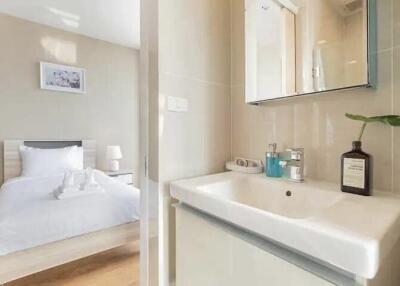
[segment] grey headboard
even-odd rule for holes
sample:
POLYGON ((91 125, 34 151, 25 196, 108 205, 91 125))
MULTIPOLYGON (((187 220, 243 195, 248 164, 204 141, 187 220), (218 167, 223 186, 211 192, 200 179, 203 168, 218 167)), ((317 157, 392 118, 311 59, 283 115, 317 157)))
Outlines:
POLYGON ((23 142, 25 146, 43 149, 52 149, 63 148, 72 146, 76 146, 81 147, 82 145, 82 141, 25 141, 23 142))
POLYGON ((51 149, 62 148, 72 146, 78 146, 83 147, 84 155, 84 167, 89 167, 96 168, 96 140, 65 140, 61 141, 53 140, 5 140, 4 143, 4 156, 3 160, 4 168, 4 181, 19 176, 21 173, 21 161, 19 149, 21 145, 38 148, 45 149, 51 149))

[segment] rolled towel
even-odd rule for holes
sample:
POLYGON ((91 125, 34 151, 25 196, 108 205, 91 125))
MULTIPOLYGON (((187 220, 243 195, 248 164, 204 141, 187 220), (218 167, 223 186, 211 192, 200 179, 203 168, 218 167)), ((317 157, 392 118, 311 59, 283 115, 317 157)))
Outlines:
POLYGON ((79 191, 79 187, 76 185, 75 184, 74 175, 72 171, 71 170, 67 170, 64 174, 62 185, 57 188, 54 192, 54 193, 56 196, 57 197, 63 194, 69 193, 73 193, 79 191))
POLYGON ((81 191, 103 191, 102 187, 97 183, 94 177, 93 169, 89 167, 85 171, 85 178, 84 182, 81 186, 81 191))
POLYGON ((63 182, 61 186, 56 189, 53 193, 56 198, 60 200, 61 199, 76 197, 89 195, 94 194, 104 193, 104 191, 97 182, 95 182, 92 169, 85 171, 85 179, 83 184, 79 187, 79 183, 75 183, 74 172, 70 171, 65 172, 63 182))

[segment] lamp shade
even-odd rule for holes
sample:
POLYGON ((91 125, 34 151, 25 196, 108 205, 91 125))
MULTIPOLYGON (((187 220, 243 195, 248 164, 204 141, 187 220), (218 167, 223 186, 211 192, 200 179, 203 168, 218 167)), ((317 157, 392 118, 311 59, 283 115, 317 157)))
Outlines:
POLYGON ((117 160, 122 158, 122 154, 120 146, 107 146, 106 151, 106 158, 110 160, 117 160))

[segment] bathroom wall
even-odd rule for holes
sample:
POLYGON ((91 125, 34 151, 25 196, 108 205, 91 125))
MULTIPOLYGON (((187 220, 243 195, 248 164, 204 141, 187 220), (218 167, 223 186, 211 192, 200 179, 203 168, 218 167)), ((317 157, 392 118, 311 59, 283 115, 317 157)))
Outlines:
MULTIPOLYGON (((136 183, 139 175, 139 92, 138 88, 139 72, 139 52, 136 50, 38 24, 0 13, 0 33, 2 40, 0 48, 0 142, 7 139, 53 139, 57 140, 78 139, 97 139, 98 154, 97 158, 98 168, 105 168, 105 146, 110 145, 121 145, 124 158, 121 161, 121 168, 133 169, 136 183), (86 68, 87 92, 83 94, 73 94, 39 89, 39 61, 65 64, 86 68)), ((3 177, 2 148, 0 148, 0 185, 3 177)))
MULTIPOLYGON (((237 156, 263 159, 268 143, 277 142, 281 148, 298 146, 306 149, 307 177, 338 182, 340 155, 350 149, 352 140, 358 135, 360 124, 345 119, 344 112, 362 113, 368 115, 400 112, 400 1, 386 0, 379 1, 379 87, 375 90, 359 89, 271 102, 258 107, 245 104, 244 87, 244 0, 204 1, 184 0, 159 1, 158 33, 159 47, 158 58, 159 98, 158 108, 159 124, 159 172, 158 176, 161 187, 161 203, 163 207, 160 235, 163 258, 161 262, 161 284, 174 280, 175 260, 174 218, 168 184, 171 180, 223 171, 224 160, 237 156), (188 98, 190 110, 186 113, 169 112, 166 107, 167 96, 176 96, 188 98)), ((375 156, 375 179, 377 187, 386 191, 400 191, 400 176, 394 176, 400 172, 400 147, 400 130, 378 125, 368 127, 364 140, 365 150, 375 156)))
MULTIPOLYGON (((277 142, 280 149, 291 147, 304 147, 306 154, 306 172, 308 178, 326 180, 339 183, 340 167, 340 155, 351 148, 351 142, 357 137, 361 124, 344 118, 344 112, 366 114, 364 115, 400 114, 400 0, 377 0, 378 18, 378 89, 368 89, 362 88, 270 102, 257 106, 245 105, 244 85, 244 0, 231 0, 232 10, 232 43, 231 52, 232 136, 232 155, 259 159, 263 159, 268 143, 277 142)), ((367 127, 363 142, 364 150, 374 156, 374 182, 375 188, 383 191, 400 193, 400 129, 376 124, 367 127)))
POLYGON ((200 0, 171 0, 169 1, 159 1, 159 62, 159 178, 162 189, 162 203, 164 210, 162 221, 164 226, 162 236, 162 246, 165 256, 165 260, 161 262, 163 275, 160 279, 166 285, 168 281, 168 268, 172 279, 174 278, 174 248, 174 215, 170 207, 169 182, 176 179, 202 175, 223 171, 225 161, 231 157, 231 127, 230 108, 231 104, 230 87, 230 0, 200 0), (188 112, 179 113, 168 111, 166 104, 169 95, 188 99, 188 112))

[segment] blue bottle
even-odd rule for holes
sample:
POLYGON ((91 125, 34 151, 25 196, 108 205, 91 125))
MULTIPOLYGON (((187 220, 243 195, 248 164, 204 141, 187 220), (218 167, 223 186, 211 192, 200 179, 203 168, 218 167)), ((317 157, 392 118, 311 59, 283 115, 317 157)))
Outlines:
POLYGON ((277 143, 272 143, 274 144, 269 144, 269 148, 272 148, 272 151, 268 151, 266 154, 266 163, 265 170, 266 176, 271 177, 278 177, 276 178, 282 177, 282 171, 281 167, 279 163, 280 162, 279 155, 276 151, 277 147, 277 143))

